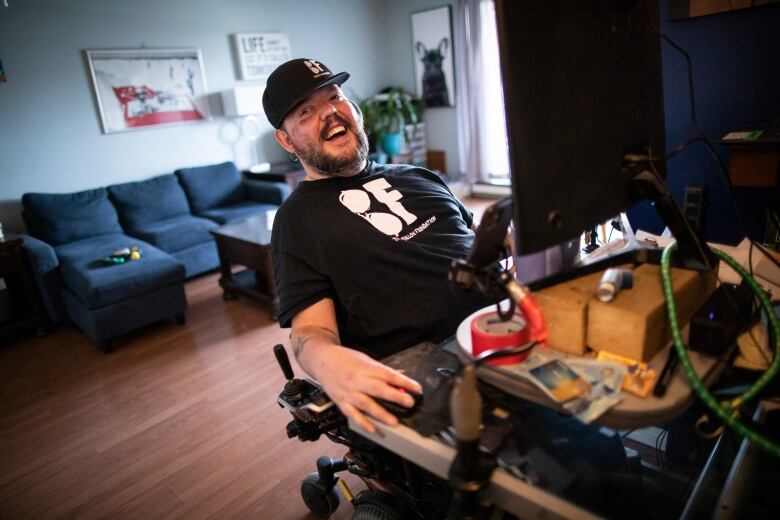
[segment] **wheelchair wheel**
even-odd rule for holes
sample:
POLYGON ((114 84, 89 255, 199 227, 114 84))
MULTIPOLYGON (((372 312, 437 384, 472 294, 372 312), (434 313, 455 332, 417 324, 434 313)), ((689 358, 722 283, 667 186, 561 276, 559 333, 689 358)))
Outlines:
POLYGON ((395 511, 389 509, 387 506, 370 503, 367 503, 356 506, 352 516, 352 520, 401 520, 395 511))
POLYGON ((301 495, 305 504, 312 513, 318 516, 325 518, 330 517, 336 510, 340 503, 340 495, 336 487, 325 488, 319 479, 317 472, 305 476, 301 483, 301 495))
POLYGON ((379 490, 368 490, 359 494, 355 501, 355 508, 352 516, 352 520, 409 520, 419 518, 415 513, 399 500, 395 497, 379 490))

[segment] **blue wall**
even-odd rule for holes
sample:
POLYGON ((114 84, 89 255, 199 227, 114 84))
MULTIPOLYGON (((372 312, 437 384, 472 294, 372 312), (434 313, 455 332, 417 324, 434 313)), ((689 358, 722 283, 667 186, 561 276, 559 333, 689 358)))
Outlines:
MULTIPOLYGON (((214 93, 248 82, 237 82, 229 35, 238 32, 287 32, 295 56, 316 56, 333 69, 352 71, 348 90, 365 97, 391 82, 391 73, 383 64, 394 59, 386 53, 386 2, 379 0, 343 0, 323 2, 316 0, 163 0, 10 0, 8 9, 0 7, 0 56, 8 81, 0 84, 0 220, 7 230, 22 230, 18 198, 27 191, 66 192, 151 177, 182 167, 236 159, 246 165, 250 155, 245 141, 234 143, 236 132, 235 122, 216 116, 211 122, 103 135, 83 49, 157 47, 197 47, 202 50, 208 91, 214 93)), ((258 142, 260 160, 280 160, 286 157, 273 140, 269 124, 258 142)), ((220 102, 215 107, 217 116, 222 112, 220 102)))
MULTIPOLYGON (((780 5, 759 7, 679 21, 669 21, 665 1, 663 1, 662 26, 663 32, 688 52, 692 59, 699 126, 714 143, 745 121, 780 118, 780 5)), ((731 202, 716 163, 703 145, 695 144, 668 163, 668 182, 679 201, 683 200, 684 187, 691 185, 706 186, 708 199, 702 232, 706 240, 735 244, 742 238, 731 202)), ((662 44, 667 143, 667 152, 692 135, 686 63, 682 56, 668 45, 662 44)), ((758 240, 762 237, 765 218, 763 211, 768 205, 769 190, 737 188, 737 197, 747 233, 758 240)), ((658 233, 663 227, 651 207, 645 204, 631 212, 632 225, 658 233)), ((728 164, 729 148, 716 144, 717 150, 728 164)))

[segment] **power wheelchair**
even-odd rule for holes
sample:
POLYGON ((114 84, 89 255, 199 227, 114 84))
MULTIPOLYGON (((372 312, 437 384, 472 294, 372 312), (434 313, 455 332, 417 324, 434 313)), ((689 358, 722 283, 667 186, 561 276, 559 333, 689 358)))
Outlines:
POLYGON ((274 352, 287 381, 277 400, 278 404, 292 414, 293 418, 286 426, 288 438, 296 437, 301 441, 316 441, 323 435, 333 442, 347 446, 349 450, 343 458, 320 457, 316 463, 317 470, 303 479, 300 490, 305 504, 315 516, 328 517, 338 508, 342 496, 354 503, 354 520, 377 520, 446 518, 452 498, 452 488, 448 482, 357 434, 348 427, 346 419, 318 385, 309 380, 295 378, 284 347, 277 344, 274 352), (354 497, 336 473, 347 471, 361 478, 369 488, 354 497))

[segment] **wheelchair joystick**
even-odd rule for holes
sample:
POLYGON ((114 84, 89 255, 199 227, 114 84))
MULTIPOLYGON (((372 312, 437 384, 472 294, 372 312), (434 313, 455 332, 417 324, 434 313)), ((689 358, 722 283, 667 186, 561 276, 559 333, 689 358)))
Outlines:
POLYGON ((274 347, 274 355, 287 381, 277 399, 277 403, 283 408, 287 409, 293 416, 293 420, 287 425, 287 434, 289 438, 296 437, 303 441, 315 441, 324 433, 336 428, 346 421, 335 405, 317 384, 309 380, 295 378, 289 358, 283 345, 279 344, 274 347))
POLYGON ((284 387, 283 394, 288 401, 292 403, 299 403, 305 396, 303 395, 304 385, 303 381, 294 377, 294 373, 285 349, 282 344, 277 344, 274 348, 274 353, 277 361, 287 381, 284 387))

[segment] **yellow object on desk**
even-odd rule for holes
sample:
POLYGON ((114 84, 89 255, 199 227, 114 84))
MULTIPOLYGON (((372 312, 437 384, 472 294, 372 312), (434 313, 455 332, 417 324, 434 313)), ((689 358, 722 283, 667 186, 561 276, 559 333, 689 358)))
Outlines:
POLYGON ((649 394, 655 385, 657 378, 656 372, 645 363, 639 361, 614 354, 603 350, 598 353, 597 361, 615 361, 627 367, 627 372, 623 380, 622 389, 639 397, 646 398, 649 394))

